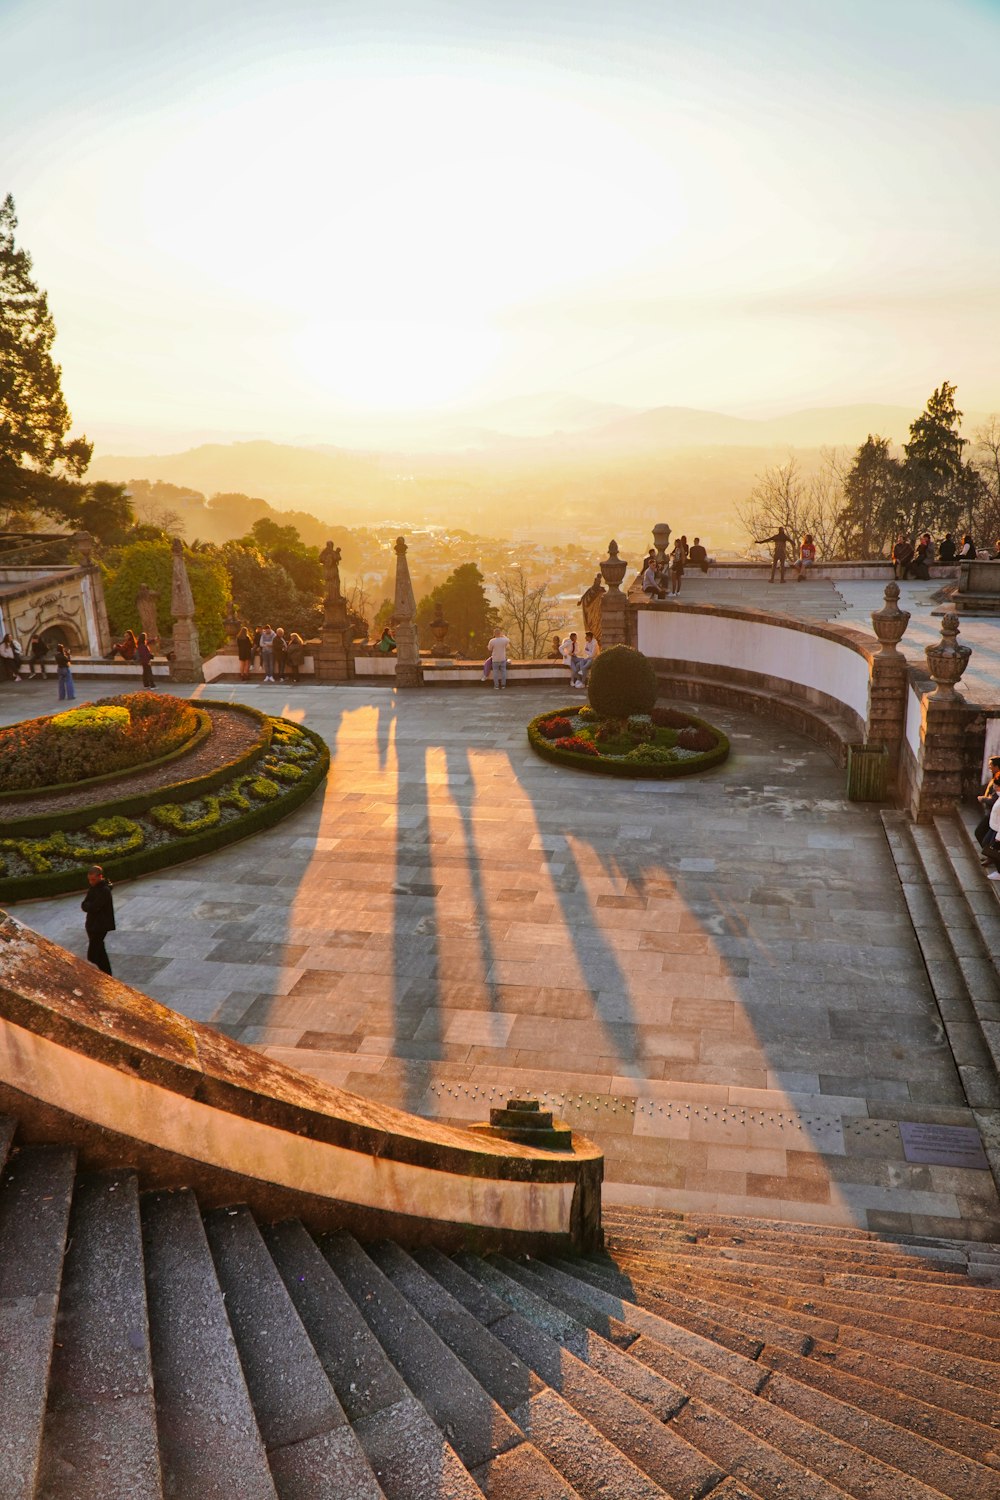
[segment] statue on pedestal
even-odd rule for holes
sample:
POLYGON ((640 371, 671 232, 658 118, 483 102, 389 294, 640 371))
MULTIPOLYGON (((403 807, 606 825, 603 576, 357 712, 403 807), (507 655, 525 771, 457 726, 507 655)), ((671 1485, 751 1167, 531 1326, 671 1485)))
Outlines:
POLYGON ((585 592, 578 601, 583 613, 585 631, 592 633, 601 646, 601 602, 605 592, 602 575, 599 571, 595 576, 593 583, 585 592))

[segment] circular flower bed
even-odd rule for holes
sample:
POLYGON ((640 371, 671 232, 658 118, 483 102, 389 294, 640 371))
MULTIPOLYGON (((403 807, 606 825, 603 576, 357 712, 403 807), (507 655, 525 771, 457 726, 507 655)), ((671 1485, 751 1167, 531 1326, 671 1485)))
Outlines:
POLYGON ((329 751, 323 739, 304 727, 245 708, 263 726, 259 748, 192 781, 179 780, 138 797, 129 797, 127 779, 122 780, 119 799, 65 815, 60 826, 52 827, 53 818, 29 818, 5 821, 0 839, 0 900, 7 901, 55 894, 84 887, 87 866, 100 863, 112 881, 135 876, 204 854, 273 825, 301 804, 323 780, 329 767, 329 751))
POLYGON ((23 721, 0 730, 0 793, 31 791, 91 780, 159 760, 187 746, 201 729, 204 716, 189 701, 166 694, 139 692, 105 699, 54 715, 23 721))
POLYGON ((730 753, 728 737, 706 721, 674 709, 653 707, 651 712, 621 717, 605 717, 588 705, 572 706, 538 715, 528 726, 528 739, 536 753, 555 763, 622 777, 659 779, 692 774, 722 763, 730 753))

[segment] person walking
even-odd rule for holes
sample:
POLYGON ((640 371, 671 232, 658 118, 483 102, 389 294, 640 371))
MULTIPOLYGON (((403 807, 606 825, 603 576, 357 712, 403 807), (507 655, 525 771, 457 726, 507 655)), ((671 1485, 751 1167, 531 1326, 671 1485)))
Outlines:
POLYGON ((264 676, 264 683, 274 683, 274 644, 276 633, 269 623, 262 628, 259 642, 264 676))
POLYGON ((759 539, 758 545, 773 544, 773 549, 770 581, 773 585, 775 579, 775 573, 780 567, 780 581, 783 585, 785 581, 785 572, 790 538, 782 524, 775 534, 767 538, 759 539))
POLYGON ((300 679, 300 670, 305 656, 305 644, 303 638, 296 632, 292 632, 288 640, 285 658, 285 666, 292 682, 297 684, 300 679))
POLYGON ((501 627, 493 638, 489 641, 488 646, 492 667, 493 685, 495 690, 506 688, 507 679, 508 652, 510 645, 510 641, 501 627))
POLYGON ((139 632, 134 659, 140 664, 142 670, 141 675, 141 684, 144 689, 149 690, 156 689, 152 669, 153 653, 145 632, 139 632))
POLYGON ((75 686, 73 681, 71 656, 68 648, 62 643, 58 643, 55 650, 55 663, 57 671, 58 693, 59 700, 75 700, 75 686))
POLYGON ((46 680, 45 662, 48 654, 48 646, 41 636, 35 635, 30 643, 29 654, 29 663, 30 675, 34 678, 37 668, 42 680, 46 680))
POLYGON ((253 652, 253 641, 248 628, 244 623, 237 636, 236 643, 240 677, 242 681, 249 681, 253 652))
POLYGON ((110 976, 112 971, 105 945, 106 934, 116 929, 111 883, 105 877, 102 866, 94 865, 87 871, 88 889, 80 908, 85 912, 85 929, 88 939, 87 960, 110 976))

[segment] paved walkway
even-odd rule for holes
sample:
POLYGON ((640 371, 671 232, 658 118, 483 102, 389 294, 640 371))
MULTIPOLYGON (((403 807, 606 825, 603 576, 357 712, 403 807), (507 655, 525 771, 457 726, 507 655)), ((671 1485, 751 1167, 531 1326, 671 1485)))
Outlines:
MULTIPOLYGON (((843 801, 843 775, 820 750, 788 731, 722 712, 715 716, 732 736, 733 757, 718 770, 674 783, 617 782, 551 767, 529 752, 523 725, 556 699, 550 691, 433 690, 396 696, 388 689, 253 688, 243 697, 307 722, 329 740, 335 760, 326 790, 276 829, 187 866, 118 889, 118 930, 109 943, 118 975, 166 1003, 323 1078, 379 1099, 452 1120, 480 1119, 507 1094, 536 1093, 607 1151, 608 1200, 1000 1238, 1000 1208, 989 1172, 906 1163, 897 1121, 971 1124, 876 811, 843 801)), ((77 897, 20 906, 19 917, 79 952, 84 946, 77 897)), ((53 689, 38 684, 0 693, 4 721, 44 710, 53 689)), ((207 700, 228 701, 236 689, 220 685, 197 690, 207 700)))

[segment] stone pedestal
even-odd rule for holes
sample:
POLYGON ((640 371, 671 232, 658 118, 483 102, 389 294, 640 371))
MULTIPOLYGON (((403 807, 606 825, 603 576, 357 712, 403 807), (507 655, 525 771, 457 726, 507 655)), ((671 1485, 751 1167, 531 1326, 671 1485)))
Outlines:
POLYGON ((399 536, 395 544, 397 562, 394 601, 394 634, 397 645, 395 687, 402 689, 422 687, 424 682, 419 650, 418 636, 415 618, 416 605, 406 557, 407 547, 404 537, 399 536))
POLYGON ((341 551, 329 540, 320 555, 325 577, 324 620, 321 641, 312 651, 316 681, 323 683, 347 682, 353 675, 353 634, 348 617, 347 604, 342 592, 339 570, 341 551))
POLYGON ((888 749, 890 781, 894 782, 898 772, 905 727, 908 680, 906 660, 897 645, 908 625, 911 614, 898 608, 899 586, 893 582, 886 586, 884 609, 872 613, 873 628, 880 642, 880 650, 873 660, 869 687, 866 744, 873 746, 880 743, 888 749))
POLYGON ((617 542, 611 539, 608 551, 608 557, 599 564, 600 572, 608 589, 600 600, 600 641, 602 651, 617 645, 629 645, 628 615, 627 600, 620 587, 627 568, 627 562, 620 558, 617 542))
POLYGON ((171 600, 173 623, 171 678, 179 682, 203 682, 202 660, 197 628, 195 622, 195 607, 183 555, 183 543, 176 537, 172 544, 172 557, 173 567, 171 600))

